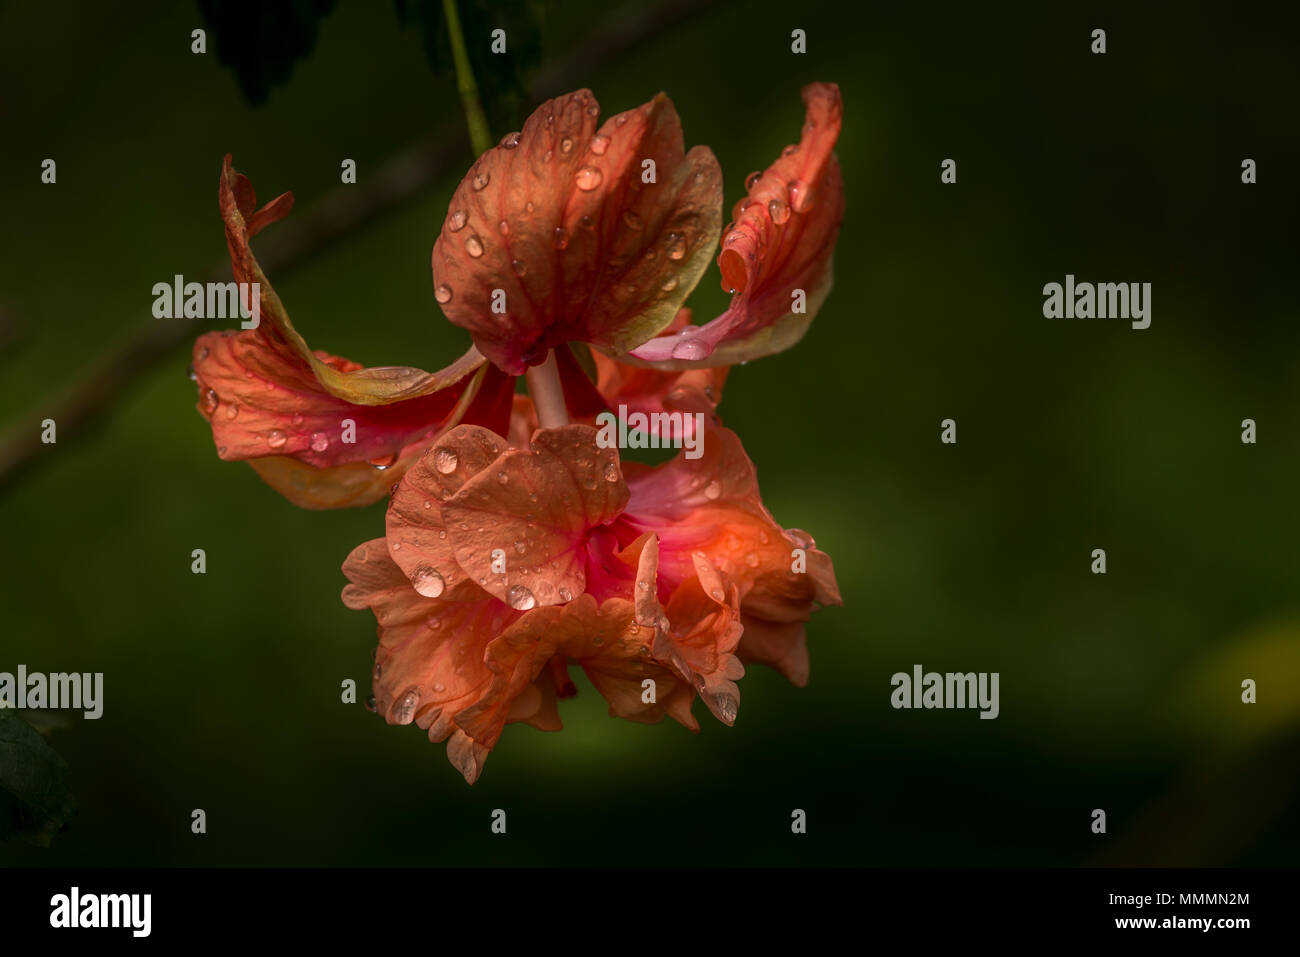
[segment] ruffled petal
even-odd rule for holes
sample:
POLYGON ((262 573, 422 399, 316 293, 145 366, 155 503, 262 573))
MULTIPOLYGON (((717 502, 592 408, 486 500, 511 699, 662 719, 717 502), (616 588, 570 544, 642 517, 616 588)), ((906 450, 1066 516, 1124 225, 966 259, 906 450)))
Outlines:
POLYGON ((588 426, 575 425, 535 432, 531 450, 509 449, 471 479, 443 505, 442 514, 458 565, 487 591, 513 607, 523 609, 568 601, 585 591, 588 532, 617 518, 627 500, 627 488, 623 480, 616 450, 596 447, 596 431, 588 426))
POLYGON ((735 292, 727 312, 703 326, 691 327, 672 341, 660 336, 631 351, 632 358, 670 368, 729 365, 786 350, 801 338, 831 289, 832 259, 844 208, 842 175, 833 150, 842 123, 842 102, 837 85, 817 82, 802 91, 807 113, 800 143, 787 149, 761 176, 748 185, 748 195, 734 207, 735 225, 725 233, 718 261, 724 289, 735 292), (803 292, 803 312, 794 312, 796 289, 803 292))
POLYGON ((588 90, 544 102, 522 128, 482 155, 455 192, 432 258, 436 294, 449 320, 470 331, 478 348, 502 370, 517 375, 544 358, 548 349, 572 340, 623 351, 649 339, 672 320, 684 299, 702 275, 716 246, 721 220, 721 174, 712 152, 702 146, 685 153, 680 123, 671 101, 661 94, 643 106, 615 116, 596 131, 598 104, 588 90))

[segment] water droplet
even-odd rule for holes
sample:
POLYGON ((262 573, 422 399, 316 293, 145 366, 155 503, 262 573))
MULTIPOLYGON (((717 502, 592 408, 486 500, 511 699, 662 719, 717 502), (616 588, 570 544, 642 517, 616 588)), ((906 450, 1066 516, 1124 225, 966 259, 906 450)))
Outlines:
POLYGON ((674 359, 693 360, 701 359, 707 356, 709 352, 708 348, 696 338, 681 339, 674 347, 671 354, 674 359))
POLYGON ((517 554, 524 554, 526 550, 526 544, 522 541, 514 541, 513 547, 517 554))
POLYGON ((603 472, 605 480, 609 482, 616 482, 619 477, 619 471, 617 466, 612 461, 606 464, 603 472))
POLYGON ((724 240, 724 244, 733 244, 740 240, 743 234, 738 230, 732 229, 726 236, 724 240))
POLYGON ((373 679, 378 680, 382 677, 382 663, 376 662, 373 668, 372 673, 373 679))
POLYGON ((499 145, 505 149, 514 149, 519 145, 521 133, 517 131, 508 134, 500 141, 499 145))
POLYGON ((731 724, 735 721, 738 711, 738 702, 733 696, 719 693, 712 696, 715 712, 724 723, 731 724))
POLYGON ((755 552, 749 552, 745 557, 745 564, 752 568, 756 568, 760 564, 760 560, 758 556, 755 552))
POLYGON ((573 145, 573 140, 568 137, 563 137, 560 143, 560 149, 563 154, 567 154, 571 152, 573 145))
POLYGON ((406 692, 394 707, 392 713, 393 721, 398 724, 405 725, 412 722, 420 697, 418 690, 412 689, 406 692))
POLYGON ((561 226, 557 226, 554 230, 553 237, 553 243, 555 248, 561 250, 565 249, 568 244, 568 233, 567 229, 561 226))
POLYGON ((597 116, 599 111, 598 106, 594 103, 587 105, 586 111, 588 115, 593 117, 597 116))
POLYGON ((435 683, 433 686, 433 691, 436 693, 441 693, 445 691, 445 685, 441 683, 435 683))
POLYGON ((721 602, 724 598, 724 592, 719 588, 714 588, 709 592, 715 601, 721 602))
POLYGON ((583 191, 590 191, 596 189, 601 183, 603 179, 603 175, 599 169, 591 166, 584 166, 578 170, 575 176, 575 183, 578 188, 583 191))
POLYGON ((214 389, 210 388, 205 391, 204 400, 206 410, 210 415, 216 412, 219 405, 219 399, 214 389))
POLYGON ((680 261, 685 257, 686 251, 686 245, 684 237, 680 234, 672 231, 668 236, 666 245, 668 258, 675 261, 680 261))
POLYGON ((549 163, 553 156, 553 150, 547 149, 543 155, 542 159, 544 163, 549 163))
POLYGON ((448 302, 452 299, 453 293, 451 287, 446 284, 440 284, 435 287, 435 298, 437 302, 444 304, 448 302))
POLYGON ((190 381, 197 381, 198 376, 194 368, 193 364, 189 364, 187 371, 187 374, 190 381))
POLYGON ((599 156, 605 154, 610 143, 610 138, 606 135, 602 134, 598 134, 590 141, 589 148, 592 153, 599 156))
POLYGON ((450 231, 455 232, 460 230, 466 225, 468 218, 468 214, 463 210, 458 210, 450 214, 447 224, 450 231))
POLYGON ((516 584, 510 587, 507 593, 507 603, 516 610, 525 611, 533 608, 536 603, 533 593, 525 586, 516 584))
POLYGON ((439 529, 439 540, 445 540, 447 536, 447 533, 445 529, 439 529))
POLYGON ((627 118, 626 114, 620 114, 615 118, 614 123, 616 128, 621 128, 627 122, 627 118))
POLYGON ((790 144, 785 147, 782 152, 782 156, 788 157, 797 153, 800 148, 798 144, 790 144))
POLYGON ((483 245, 477 234, 472 234, 465 240, 465 247, 467 254, 473 258, 478 258, 482 256, 484 251, 483 245))
POLYGON ((565 602, 572 600, 572 592, 566 587, 560 587, 558 593, 561 600, 565 602))
POLYGON ((440 473, 445 475, 453 472, 458 467, 459 461, 457 453, 449 447, 441 447, 435 450, 434 457, 434 465, 436 470, 440 473))
POLYGON ((811 535, 804 531, 799 529, 790 529, 786 532, 796 543, 801 548, 807 549, 815 547, 815 542, 811 535))
POLYGON ((806 212, 813 204, 814 198, 812 186, 796 179, 788 184, 790 196, 790 205, 794 212, 799 213, 806 212))
POLYGON ((776 225, 781 225, 787 222, 790 216, 790 208, 783 200, 777 199, 771 199, 768 204, 768 210, 772 220, 776 225))
POLYGON ((481 170, 475 174, 472 183, 472 188, 476 191, 480 191, 484 189, 490 181, 490 173, 486 170, 481 170))
POLYGON ((759 536, 760 543, 765 545, 770 542, 770 537, 766 531, 760 531, 759 536))
POLYGON ((762 175, 760 171, 755 170, 746 177, 745 183, 745 187, 747 191, 752 189, 755 184, 762 175))
POLYGON ((218 449, 219 456, 224 456, 227 451, 227 446, 220 446, 218 449))
POLYGON ((527 271, 527 264, 520 260, 516 259, 511 262, 513 270, 517 276, 522 277, 526 275, 527 271))
POLYGON ((643 222, 639 215, 629 209, 623 215, 623 222, 629 229, 636 230, 640 230, 643 226, 643 222))
POLYGON ((711 500, 716 500, 720 495, 722 490, 721 483, 716 480, 710 482, 704 491, 705 497, 711 500))
POLYGON ((227 408, 226 413, 226 417, 231 420, 235 419, 239 413, 239 409, 237 404, 231 403, 227 408))
POLYGON ((376 700, 373 694, 367 697, 365 704, 366 709, 371 712, 376 712, 376 700))
POLYGON ((662 283, 660 287, 663 292, 672 292, 678 285, 678 281, 676 277, 672 277, 670 276, 662 283))
POLYGON ((285 433, 277 429, 272 429, 267 433, 266 438, 267 443, 271 448, 276 449, 283 447, 287 441, 285 433))
POLYGON ((651 583, 647 580, 642 580, 637 581, 637 588, 643 591, 647 591, 651 588, 651 583))
POLYGON ((414 571, 412 583, 415 589, 420 595, 429 598, 436 598, 443 593, 445 586, 444 580, 438 570, 426 565, 421 565, 414 571))

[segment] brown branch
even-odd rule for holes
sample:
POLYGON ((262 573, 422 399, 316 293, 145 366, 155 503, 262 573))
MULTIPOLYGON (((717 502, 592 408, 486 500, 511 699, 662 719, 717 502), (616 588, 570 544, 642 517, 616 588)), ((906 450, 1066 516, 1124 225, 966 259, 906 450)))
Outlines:
MULTIPOLYGON (((376 175, 359 184, 337 187, 306 211, 277 226, 259 246, 259 259, 268 274, 282 275, 310 261, 318 253, 349 236, 358 227, 399 206, 459 167, 469 154, 463 125, 458 118, 386 161, 376 175)), ((55 419, 60 446, 87 436, 143 378, 147 372, 200 332, 202 319, 157 320, 151 313, 139 330, 73 377, 71 384, 55 395, 44 399, 8 429, 0 442, 0 490, 42 459, 41 420, 55 419)), ((537 99, 555 96, 583 83, 591 73, 704 8, 712 0, 671 0, 655 5, 633 0, 596 27, 563 58, 540 71, 533 88, 537 99)), ((206 271, 204 281, 229 278, 229 263, 223 263, 206 271)))

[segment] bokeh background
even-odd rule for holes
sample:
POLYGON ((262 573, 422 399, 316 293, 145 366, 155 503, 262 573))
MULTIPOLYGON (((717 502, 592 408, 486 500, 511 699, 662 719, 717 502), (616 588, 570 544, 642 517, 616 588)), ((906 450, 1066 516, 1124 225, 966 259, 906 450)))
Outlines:
MULTIPOLYGON (((225 246, 215 198, 221 158, 228 150, 265 199, 293 189, 301 216, 339 187, 339 161, 355 158, 362 184, 388 158, 439 129, 455 129, 447 175, 271 280, 311 344, 365 363, 439 367, 469 343, 437 311, 428 256, 452 189, 470 162, 452 74, 432 72, 418 24, 401 29, 392 3, 339 0, 310 43, 285 31, 291 74, 254 107, 216 53, 190 54, 190 30, 208 25, 197 6, 52 2, 0 8, 3 242, 0 276, 0 425, 20 452, 64 391, 106 377, 113 383, 0 488, 0 671, 104 671, 105 717, 44 729, 66 766, 79 811, 50 845, 0 844, 0 861, 21 864, 672 864, 1293 864, 1300 860, 1296 752, 1300 739, 1300 402, 1296 279, 1298 11, 1195 3, 1147 13, 1126 4, 841 4, 760 0, 619 7, 585 0, 546 7, 533 53, 541 71, 564 65, 613 112, 667 91, 681 114, 687 142, 711 145, 724 169, 727 206, 799 131, 802 83, 837 81, 847 107, 840 145, 848 199, 833 294, 801 346, 734 371, 720 412, 755 460, 766 503, 784 525, 809 529, 834 559, 846 603, 811 622, 812 682, 803 690, 758 667, 747 674, 734 730, 702 715, 702 734, 612 720, 584 677, 556 735, 511 725, 472 789, 416 727, 396 728, 339 696, 345 677, 367 686, 375 621, 340 604, 342 558, 382 530, 382 506, 326 514, 295 510, 242 465, 219 462, 186 375, 191 334, 112 379, 122 344, 153 334, 151 284, 222 261, 225 246), (1153 325, 1043 319, 1041 286, 1070 272, 1081 280, 1152 282, 1153 325), (890 709, 890 675, 924 668, 1001 673, 1001 716, 890 709), (591 34, 635 41, 603 58, 591 34), (959 444, 940 445, 939 421, 957 419, 959 444), (808 810, 809 834, 790 834, 791 809, 808 810), (190 834, 190 809, 207 810, 208 835, 190 834), (939 163, 958 160, 958 185, 940 185, 939 163), (489 833, 492 809, 508 811, 508 836, 489 833), (1089 53, 1092 28, 1108 30, 1107 55, 1089 53), (43 158, 58 160, 57 186, 39 183, 43 158), (1240 183, 1242 158, 1258 161, 1258 185, 1240 183), (207 575, 190 574, 190 551, 207 549, 207 575), (1109 834, 1091 834, 1091 809, 1107 810, 1109 834), (808 31, 808 54, 789 53, 794 27, 808 31), (1245 677, 1259 682, 1257 705, 1239 702, 1245 677), (1245 417, 1258 421, 1258 445, 1240 443, 1245 417), (1089 573, 1096 547, 1107 549, 1108 574, 1089 573)), ((518 127, 533 99, 489 101, 496 136, 518 127)), ((690 302, 699 318, 725 303, 714 269, 690 302)))

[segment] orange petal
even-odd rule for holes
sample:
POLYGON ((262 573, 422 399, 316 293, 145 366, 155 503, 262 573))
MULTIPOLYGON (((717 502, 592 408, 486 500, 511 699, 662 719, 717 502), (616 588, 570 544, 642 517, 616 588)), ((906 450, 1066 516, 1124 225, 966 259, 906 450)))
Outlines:
MULTIPOLYGON (((256 460, 254 467, 265 480, 292 501, 306 508, 325 508, 368 503, 382 497, 433 436, 460 420, 491 422, 504 430, 514 383, 496 370, 485 368, 442 391, 382 406, 355 405, 327 392, 293 350, 256 330, 205 334, 195 342, 193 367, 199 393, 198 409, 210 423, 219 456, 225 460, 256 460)), ((351 361, 319 352, 318 360, 343 371, 359 367, 351 361)))
POLYGON ((251 251, 248 240, 259 230, 285 216, 292 207, 292 194, 284 194, 257 211, 255 193, 248 179, 234 170, 228 153, 224 159, 219 191, 219 202, 235 279, 242 283, 259 283, 261 323, 254 332, 272 342, 283 344, 309 366, 324 391, 346 401, 360 405, 381 405, 435 393, 463 379, 482 365, 483 357, 474 347, 444 369, 434 373, 408 367, 362 367, 354 363, 337 364, 313 352, 291 323, 285 309, 251 251))
POLYGON ((597 448, 593 427, 573 425, 553 430, 538 430, 532 438, 532 450, 510 449, 468 481, 443 505, 442 514, 458 565, 491 594, 520 610, 568 601, 585 591, 588 532, 615 519, 628 500, 616 450, 597 448))
POLYGON ((449 431, 423 453, 394 491, 386 516, 386 531, 391 555, 416 590, 427 597, 460 600, 483 597, 484 592, 457 564, 442 512, 443 505, 473 477, 492 463, 508 445, 500 436, 485 428, 463 425, 449 431))
POLYGON ((723 288, 736 293, 726 313, 671 340, 661 336, 632 351, 632 357, 668 368, 729 365, 782 351, 801 339, 831 288, 833 252, 844 208, 842 176, 833 149, 841 127, 842 103, 837 85, 816 82, 803 89, 806 117, 800 144, 788 148, 750 187, 734 210, 735 224, 723 237, 723 249, 718 258, 723 288), (805 312, 793 313, 794 291, 803 291, 805 312))
MULTIPOLYGON (((478 775, 490 745, 469 739, 456 716, 494 693, 495 674, 483 661, 488 645, 521 616, 492 598, 474 602, 448 602, 419 596, 390 557, 383 538, 359 545, 342 566, 351 583, 342 590, 344 603, 354 609, 371 608, 379 623, 379 640, 373 677, 374 707, 391 724, 417 723, 435 742, 449 739, 448 756, 471 784, 478 775)), ((519 720, 537 719, 543 709, 541 705, 519 720)))
POLYGON ((721 178, 715 157, 703 146, 685 153, 679 119, 670 101, 662 93, 643 106, 615 116, 596 131, 597 103, 589 91, 583 90, 543 103, 522 128, 482 155, 456 190, 432 256, 435 289, 448 319, 470 331, 479 350, 503 370, 516 375, 544 358, 548 349, 567 341, 582 341, 622 351, 645 341, 671 322, 686 296, 702 275, 715 248, 720 225, 721 178), (654 183, 648 182, 647 161, 654 161, 654 183))

